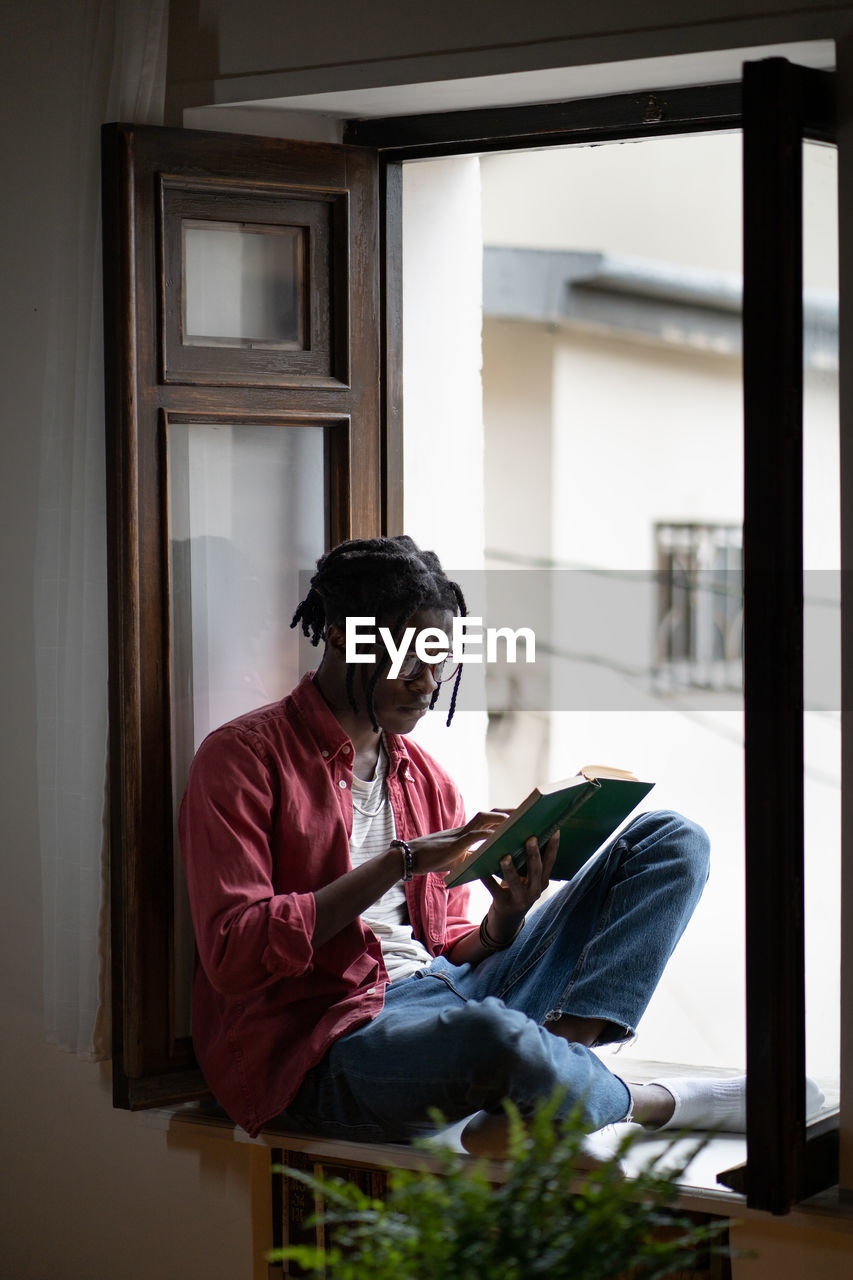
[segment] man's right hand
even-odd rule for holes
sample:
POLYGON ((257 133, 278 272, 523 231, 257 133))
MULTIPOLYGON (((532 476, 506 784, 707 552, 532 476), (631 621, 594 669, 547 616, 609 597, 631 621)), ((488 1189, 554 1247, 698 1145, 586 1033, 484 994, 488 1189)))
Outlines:
POLYGON ((420 875, 432 872, 447 872, 465 858, 472 846, 487 838, 508 816, 507 811, 493 810, 479 813, 463 826, 415 838, 408 842, 413 854, 415 875, 420 875))
MULTIPOLYGON (((318 948, 364 912, 402 877, 401 854, 399 848, 391 847, 386 851, 353 868, 334 881, 314 891, 316 917, 312 937, 313 945, 318 948)), ((412 850, 415 875, 447 871, 463 858, 472 845, 486 838, 506 817, 506 812, 493 811, 479 814, 463 826, 415 838, 408 842, 412 850)))

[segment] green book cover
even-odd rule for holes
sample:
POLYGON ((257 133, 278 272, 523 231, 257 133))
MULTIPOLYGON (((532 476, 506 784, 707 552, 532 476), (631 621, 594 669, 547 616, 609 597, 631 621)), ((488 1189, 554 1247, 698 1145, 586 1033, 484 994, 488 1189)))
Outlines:
POLYGON ((561 833, 560 845, 551 879, 571 879, 580 868, 613 834, 653 787, 653 783, 642 782, 625 772, 589 766, 574 777, 534 790, 458 869, 447 877, 449 888, 490 875, 500 875, 500 859, 509 854, 522 875, 525 868, 524 841, 533 834, 542 846, 558 828, 561 833))

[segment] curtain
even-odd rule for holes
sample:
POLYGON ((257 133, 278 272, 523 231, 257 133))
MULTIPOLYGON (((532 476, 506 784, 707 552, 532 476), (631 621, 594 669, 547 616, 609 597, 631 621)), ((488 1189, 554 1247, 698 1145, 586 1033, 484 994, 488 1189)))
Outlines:
POLYGON ((168 0, 76 0, 71 7, 68 57, 79 70, 63 122, 64 134, 56 151, 64 200, 56 206, 49 341, 46 352, 41 442, 41 465, 35 575, 38 712, 39 815, 44 912, 44 1005, 46 1039, 91 1061, 109 1056, 108 994, 107 721, 107 635, 99 131, 106 120, 161 124, 165 85, 168 0))

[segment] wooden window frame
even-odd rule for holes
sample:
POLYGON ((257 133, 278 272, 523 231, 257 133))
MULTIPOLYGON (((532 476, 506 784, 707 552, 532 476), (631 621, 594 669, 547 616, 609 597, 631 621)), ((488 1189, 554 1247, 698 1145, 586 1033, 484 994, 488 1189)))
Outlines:
POLYGON ((174 874, 170 683, 171 666, 167 438, 170 424, 280 425, 322 431, 326 489, 325 536, 327 547, 352 536, 375 536, 382 529, 378 305, 378 168, 375 151, 231 135, 108 124, 102 134, 110 671, 110 795, 113 1088, 114 1105, 135 1110, 210 1096, 187 1037, 175 1026, 174 874), (168 366, 168 334, 177 332, 169 274, 176 268, 163 192, 189 190, 184 212, 195 215, 192 193, 218 190, 225 210, 251 219, 278 190, 283 202, 328 211, 327 251, 313 262, 314 274, 326 271, 329 323, 320 329, 321 365, 290 351, 250 353, 237 349, 195 348, 203 358, 177 375, 168 366))
MULTIPOLYGON (((276 198, 273 186, 269 192, 247 189, 239 215, 245 224, 303 224, 307 270, 316 277, 330 268, 338 285, 334 306, 305 310, 306 350, 290 351, 287 372, 275 368, 275 351, 205 345, 183 346, 179 289, 168 287, 180 275, 182 256, 180 226, 182 218, 214 218, 219 192, 214 181, 198 181, 193 187, 164 174, 158 182, 160 218, 165 229, 161 300, 163 342, 160 375, 164 383, 214 385, 276 386, 289 389, 299 386, 346 388, 349 384, 348 353, 348 298, 345 286, 347 278, 349 203, 346 193, 332 192, 284 201, 276 198)), ((232 189, 232 201, 239 195, 238 189, 232 189)))

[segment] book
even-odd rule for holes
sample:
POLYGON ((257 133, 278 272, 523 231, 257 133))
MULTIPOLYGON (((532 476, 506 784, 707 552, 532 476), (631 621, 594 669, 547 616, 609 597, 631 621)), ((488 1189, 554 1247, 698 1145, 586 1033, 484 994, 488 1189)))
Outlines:
POLYGON ((541 847, 558 828, 561 833, 560 845, 551 879, 570 879, 621 825, 655 784, 637 780, 633 774, 605 766, 585 766, 577 775, 534 790, 446 880, 448 888, 490 875, 500 875, 500 859, 510 854, 520 874, 524 874, 526 866, 524 843, 531 836, 537 836, 541 847))

